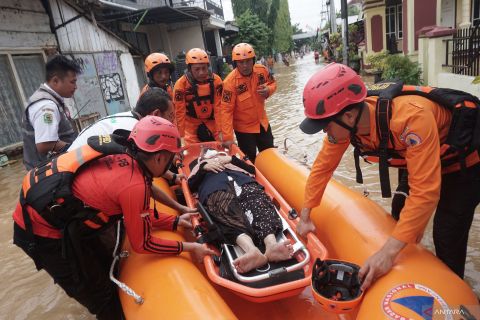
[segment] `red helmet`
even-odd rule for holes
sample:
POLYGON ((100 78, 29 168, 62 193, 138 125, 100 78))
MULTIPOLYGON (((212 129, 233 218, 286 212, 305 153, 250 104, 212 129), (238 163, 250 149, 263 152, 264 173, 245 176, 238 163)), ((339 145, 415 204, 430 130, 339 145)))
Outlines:
POLYGON ((141 150, 152 153, 165 150, 176 153, 181 151, 181 144, 180 135, 176 127, 169 121, 157 116, 146 116, 139 121, 133 128, 128 140, 133 140, 137 147, 141 150))
POLYGON ((304 112, 307 118, 300 124, 301 130, 309 135, 320 131, 324 129, 332 119, 332 117, 336 115, 350 105, 361 102, 365 99, 367 92, 366 87, 359 75, 349 67, 342 64, 331 63, 313 75, 308 81, 304 88, 303 95, 304 112))
POLYGON ((358 265, 344 261, 334 260, 321 260, 317 258, 315 262, 312 274, 312 290, 314 297, 318 303, 320 303, 323 309, 329 312, 340 314, 351 312, 359 305, 363 297, 363 291, 360 290, 360 282, 358 277, 358 273, 360 269, 358 265))

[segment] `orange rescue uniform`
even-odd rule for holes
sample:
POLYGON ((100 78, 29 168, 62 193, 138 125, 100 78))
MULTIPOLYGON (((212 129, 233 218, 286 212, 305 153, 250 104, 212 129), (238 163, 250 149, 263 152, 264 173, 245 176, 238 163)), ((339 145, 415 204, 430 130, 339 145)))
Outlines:
POLYGON ((175 83, 173 94, 174 94, 175 116, 178 129, 181 136, 185 138, 185 142, 189 144, 201 142, 197 136, 197 130, 200 124, 203 122, 217 139, 220 126, 217 124, 220 112, 220 103, 222 92, 222 79, 217 75, 212 73, 213 81, 213 92, 211 92, 211 87, 209 82, 200 84, 197 84, 197 91, 200 102, 200 104, 197 103, 193 86, 185 74, 175 83), (212 94, 213 103, 209 100, 212 94), (188 110, 194 111, 193 113, 188 110))
POLYGON ((225 79, 221 106, 221 130, 224 141, 233 140, 233 130, 244 133, 259 133, 261 125, 266 132, 269 124, 265 108, 265 99, 256 92, 257 88, 261 85, 267 85, 270 97, 275 92, 277 87, 275 79, 269 73, 267 68, 260 64, 254 64, 252 72, 250 76, 243 76, 236 67, 225 79))
MULTIPOLYGON (((440 144, 445 141, 449 130, 451 119, 451 112, 436 103, 419 96, 407 95, 393 99, 390 127, 394 143, 389 142, 389 148, 393 148, 399 155, 405 158, 409 177, 410 195, 406 199, 400 218, 393 231, 392 236, 398 240, 408 243, 415 243, 423 232, 430 218, 436 207, 440 197, 441 175, 445 173, 452 172, 460 169, 459 163, 442 169, 440 159, 440 144)), ((331 143, 325 137, 323 146, 314 163, 306 184, 304 208, 312 208, 319 205, 327 184, 338 165, 350 142, 349 140, 335 144, 331 143)), ((377 134, 375 115, 375 109, 377 97, 366 97, 365 102, 369 111, 370 123, 370 135, 357 136, 362 146, 362 151, 372 151, 378 149, 380 140, 377 134)), ((478 153, 474 153, 466 158, 467 168, 479 162, 478 153)))
POLYGON ((152 87, 156 87, 166 90, 168 94, 173 101, 173 91, 171 85, 169 84, 166 85, 166 88, 162 88, 156 85, 150 86, 150 84, 146 84, 142 89, 140 95, 140 96, 142 95, 148 90, 152 87))

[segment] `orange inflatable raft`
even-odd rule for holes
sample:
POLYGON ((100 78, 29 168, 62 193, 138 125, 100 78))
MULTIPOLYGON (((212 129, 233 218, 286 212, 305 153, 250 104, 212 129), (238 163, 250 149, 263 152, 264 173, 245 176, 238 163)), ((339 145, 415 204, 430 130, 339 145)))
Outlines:
MULTIPOLYGON (((362 302, 357 309, 346 315, 337 315, 324 311, 313 298, 310 285, 300 286, 288 294, 282 295, 280 291, 273 295, 274 299, 263 299, 261 294, 259 301, 269 301, 261 303, 252 302, 251 290, 232 287, 223 279, 217 279, 218 273, 213 259, 206 259, 204 264, 195 263, 187 252, 171 257, 135 254, 126 240, 122 252, 128 252, 128 256, 121 259, 119 280, 128 287, 119 291, 126 319, 349 319, 480 319, 480 308, 477 298, 469 286, 452 272, 430 252, 419 245, 409 245, 402 251, 393 270, 378 280, 364 295, 362 302), (138 299, 132 298, 132 292, 136 294, 138 299), (125 293, 130 288, 130 295, 125 293)), ((395 222, 379 205, 332 180, 327 188, 321 205, 312 211, 312 218, 317 228, 316 237, 309 236, 304 243, 312 257, 319 255, 323 258, 328 251, 328 258, 346 260, 360 265, 385 242, 395 222), (320 250, 324 244, 326 251, 320 250)), ((308 171, 290 161, 272 148, 259 154, 256 160, 257 179, 272 186, 274 197, 281 200, 282 211, 288 213, 290 207, 300 211, 308 171)), ((191 232, 182 232, 177 233, 161 231, 157 235, 167 238, 193 241, 191 232)), ((164 180, 160 179, 154 182, 173 197, 173 193, 164 180)), ((175 214, 171 209, 161 206, 163 212, 175 214)), ((288 224, 294 227, 295 222, 287 218, 288 224)))

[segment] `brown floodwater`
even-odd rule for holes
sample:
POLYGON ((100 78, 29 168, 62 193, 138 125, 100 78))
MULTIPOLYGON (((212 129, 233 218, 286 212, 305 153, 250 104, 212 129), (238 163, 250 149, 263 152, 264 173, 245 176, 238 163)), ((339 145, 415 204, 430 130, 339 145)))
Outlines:
MULTIPOLYGON (((95 319, 84 308, 66 295, 51 279, 44 271, 37 272, 33 263, 22 251, 12 244, 12 221, 11 214, 17 202, 22 178, 25 173, 22 163, 19 161, 0 169, 0 278, 2 283, 0 287, 0 318, 20 320, 61 319, 95 319)), ((322 64, 315 64, 312 54, 293 62, 288 68, 278 63, 275 68, 275 77, 278 83, 278 91, 268 100, 267 109, 275 138, 276 145, 283 151, 285 138, 288 150, 286 154, 307 166, 312 163, 321 145, 322 134, 309 136, 302 133, 298 126, 303 117, 302 94, 304 84, 313 73, 321 68, 322 64)), ((477 295, 480 295, 480 223, 479 208, 477 208, 470 235, 466 268, 466 280, 474 289, 477 295)), ((378 178, 378 167, 374 165, 362 164, 365 185, 370 193, 369 197, 380 204, 388 211, 391 200, 381 198, 378 178)), ((345 155, 334 175, 335 179, 359 192, 363 192, 364 186, 357 185, 354 179, 354 168, 352 151, 350 148, 345 155)), ((433 251, 432 231, 430 223, 422 242, 427 248, 433 251)))

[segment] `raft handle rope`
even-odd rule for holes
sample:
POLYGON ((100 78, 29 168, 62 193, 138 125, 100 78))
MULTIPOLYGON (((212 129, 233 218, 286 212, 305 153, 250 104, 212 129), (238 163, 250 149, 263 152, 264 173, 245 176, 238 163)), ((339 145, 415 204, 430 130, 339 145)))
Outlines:
MULTIPOLYGON (((307 166, 309 169, 312 166, 308 165, 308 156, 306 152, 307 151, 301 150, 299 147, 299 152, 300 150, 303 154, 303 161, 301 161, 302 164, 307 166)), ((283 143, 284 147, 284 149, 283 153, 286 154, 289 150, 288 146, 287 145, 287 140, 290 140, 293 145, 296 146, 293 140, 289 138, 285 138, 283 143)))
POLYGON ((111 281, 115 283, 118 287, 128 295, 134 298, 135 303, 142 305, 144 301, 144 299, 128 286, 114 277, 113 272, 115 265, 121 258, 125 258, 129 255, 128 251, 121 251, 117 256, 117 252, 120 242, 121 220, 119 220, 117 224, 117 237, 115 247, 113 253, 113 260, 110 269, 109 275, 111 281))

